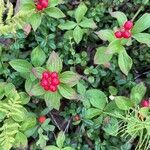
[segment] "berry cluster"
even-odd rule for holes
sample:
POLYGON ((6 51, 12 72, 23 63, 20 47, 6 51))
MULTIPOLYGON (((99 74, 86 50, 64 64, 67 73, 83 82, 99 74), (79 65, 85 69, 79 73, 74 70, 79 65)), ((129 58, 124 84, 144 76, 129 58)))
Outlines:
POLYGON ((59 79, 58 78, 58 73, 56 72, 52 72, 46 71, 42 73, 42 78, 40 82, 40 85, 47 91, 56 92, 58 88, 58 86, 60 83, 59 79))
POLYGON ((150 107, 150 101, 146 99, 145 99, 141 101, 141 107, 150 107))
POLYGON ((131 21, 126 21, 122 28, 118 31, 117 31, 114 33, 116 38, 126 38, 127 39, 131 37, 131 30, 133 27, 133 22, 131 21))
POLYGON ((38 119, 39 124, 40 123, 44 123, 46 119, 46 117, 44 116, 40 116, 38 119))
POLYGON ((39 12, 40 11, 48 7, 49 3, 48 0, 38 0, 36 4, 36 8, 39 12))

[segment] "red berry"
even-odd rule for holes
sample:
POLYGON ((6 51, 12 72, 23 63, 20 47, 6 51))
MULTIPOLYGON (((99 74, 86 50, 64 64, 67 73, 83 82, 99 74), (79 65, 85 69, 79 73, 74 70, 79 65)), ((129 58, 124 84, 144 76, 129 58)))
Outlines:
POLYGON ((46 117, 44 116, 40 116, 38 119, 39 123, 44 123, 46 119, 46 117))
POLYGON ((41 85, 44 86, 48 86, 49 82, 45 79, 42 79, 41 81, 41 85))
POLYGON ((133 22, 131 21, 126 21, 124 25, 124 28, 127 30, 129 30, 133 28, 133 22))
POLYGON ((115 33, 115 37, 118 38, 122 38, 122 32, 120 31, 116 31, 115 33))
POLYGON ((150 102, 147 100, 142 100, 141 103, 141 107, 150 107, 150 102))
POLYGON ((53 78, 52 81, 52 85, 56 86, 60 84, 60 82, 58 78, 53 78))
POLYGON ((37 3, 36 9, 39 11, 43 9, 42 5, 38 4, 37 3))
POLYGON ((131 37, 131 32, 130 32, 126 30, 127 31, 122 32, 122 36, 127 39, 131 37))
POLYGON ((56 72, 52 72, 51 74, 51 78, 58 78, 58 73, 56 72))
POLYGON ((41 4, 43 8, 47 8, 48 6, 48 2, 43 0, 41 3, 41 4))
POLYGON ((50 72, 46 71, 42 73, 42 78, 44 78, 48 79, 50 76, 50 72))
POLYGON ((50 84, 49 89, 51 92, 56 92, 57 90, 57 86, 51 85, 50 84))
POLYGON ((47 92, 49 90, 49 86, 45 85, 47 86, 44 86, 44 88, 47 92))

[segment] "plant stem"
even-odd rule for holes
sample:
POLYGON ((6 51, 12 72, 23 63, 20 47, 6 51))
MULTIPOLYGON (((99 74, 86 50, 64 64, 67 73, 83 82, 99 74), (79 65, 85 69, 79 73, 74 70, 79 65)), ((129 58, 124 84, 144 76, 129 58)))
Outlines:
POLYGON ((134 21, 136 17, 137 17, 144 7, 145 6, 141 5, 138 10, 134 16, 131 21, 134 21))

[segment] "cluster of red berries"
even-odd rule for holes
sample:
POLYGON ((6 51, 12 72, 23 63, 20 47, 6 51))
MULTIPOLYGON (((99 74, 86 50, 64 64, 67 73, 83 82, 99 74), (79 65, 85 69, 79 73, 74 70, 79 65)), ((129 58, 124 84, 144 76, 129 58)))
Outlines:
POLYGON ((150 107, 150 100, 145 99, 141 101, 141 107, 150 107))
POLYGON ((46 119, 46 117, 44 116, 40 116, 38 119, 39 124, 40 123, 44 123, 46 119))
POLYGON ((38 0, 36 4, 36 8, 39 12, 40 11, 48 7, 49 3, 48 0, 38 0))
POLYGON ((52 72, 46 71, 42 73, 42 78, 40 82, 40 84, 46 91, 55 92, 56 92, 60 83, 58 76, 58 73, 56 72, 52 72))
POLYGON ((122 28, 118 31, 117 31, 114 33, 116 38, 126 38, 127 39, 131 37, 131 30, 133 27, 133 22, 131 21, 126 21, 122 28))

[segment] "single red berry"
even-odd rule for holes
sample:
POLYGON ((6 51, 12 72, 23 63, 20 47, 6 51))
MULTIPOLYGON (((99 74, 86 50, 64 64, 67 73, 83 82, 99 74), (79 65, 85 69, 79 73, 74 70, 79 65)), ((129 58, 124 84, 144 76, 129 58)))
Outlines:
POLYGON ((81 120, 80 116, 78 114, 74 116, 73 119, 74 121, 78 121, 81 120))
POLYGON ((44 123, 46 119, 46 117, 44 116, 40 116, 38 119, 39 123, 44 123))
POLYGON ((124 28, 127 30, 129 30, 133 28, 133 22, 131 21, 126 21, 124 25, 124 28))
POLYGON ((131 37, 131 32, 130 32, 126 30, 127 31, 122 32, 122 36, 127 39, 131 37))
POLYGON ((51 78, 58 78, 58 73, 56 72, 52 72, 51 74, 51 78))
POLYGON ((57 90, 57 86, 51 85, 50 84, 49 89, 51 92, 56 92, 57 90))
POLYGON ((49 90, 49 86, 47 85, 43 87, 45 88, 44 89, 47 91, 49 90))
POLYGON ((43 8, 47 8, 48 6, 48 2, 43 0, 41 3, 41 4, 43 8))
POLYGON ((141 101, 141 107, 150 107, 150 102, 149 101, 144 99, 144 100, 141 101))
POLYGON ((56 86, 60 84, 60 82, 58 78, 53 78, 51 84, 52 82, 52 85, 56 86))
POLYGON ((36 9, 39 11, 43 10, 43 9, 42 5, 38 4, 37 3, 36 9))
POLYGON ((46 71, 42 73, 42 78, 44 78, 48 79, 50 76, 50 72, 46 71))
POLYGON ((117 31, 114 33, 116 38, 122 38, 122 32, 121 31, 117 31))
POLYGON ((46 80, 45 78, 41 80, 41 85, 44 86, 48 86, 49 83, 47 79, 46 80))

